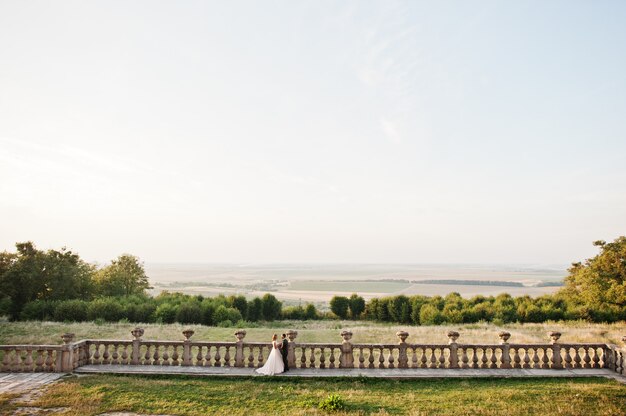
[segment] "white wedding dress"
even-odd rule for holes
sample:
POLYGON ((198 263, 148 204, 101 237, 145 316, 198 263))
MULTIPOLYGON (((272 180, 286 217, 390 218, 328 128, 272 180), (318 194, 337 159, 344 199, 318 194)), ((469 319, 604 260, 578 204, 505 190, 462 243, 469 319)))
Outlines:
POLYGON ((285 372, 284 371, 284 364, 282 359, 282 355, 279 348, 282 345, 273 340, 272 347, 273 345, 272 351, 271 351, 265 364, 260 368, 256 369, 256 372, 261 374, 268 375, 273 375, 285 372))

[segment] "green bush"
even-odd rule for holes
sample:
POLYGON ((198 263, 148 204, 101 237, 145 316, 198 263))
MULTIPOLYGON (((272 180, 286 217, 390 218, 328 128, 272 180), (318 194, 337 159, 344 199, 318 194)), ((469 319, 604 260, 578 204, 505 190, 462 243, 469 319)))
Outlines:
POLYGON ((155 315, 156 322, 161 323, 172 323, 176 321, 177 308, 175 305, 167 303, 163 303, 156 308, 155 315))
POLYGON ((176 321, 183 324, 198 324, 202 323, 203 315, 201 307, 198 301, 191 301, 190 302, 184 303, 179 306, 176 315, 176 321))
POLYGON ((217 325, 225 321, 230 321, 230 326, 233 322, 237 322, 243 319, 242 318, 241 314, 238 309, 232 308, 228 308, 222 305, 220 305, 215 311, 213 318, 213 322, 217 325))
POLYGON ((89 303, 81 300, 70 300, 59 302, 54 311, 54 320, 62 322, 68 321, 73 322, 82 322, 87 321, 88 313, 88 309, 89 303))
POLYGON ((20 320, 39 320, 43 321, 48 320, 52 320, 54 316, 54 312, 59 301, 53 301, 35 300, 37 301, 30 302, 25 305, 20 314, 20 320))
POLYGON ((345 409, 345 403, 341 396, 337 394, 329 394, 326 398, 319 402, 318 408, 323 410, 330 411, 337 411, 345 409))
POLYGON ((124 311, 121 305, 113 298, 104 298, 100 299, 97 299, 89 303, 87 311, 87 316, 89 320, 94 320, 101 319, 108 322, 116 322, 123 318, 124 311))

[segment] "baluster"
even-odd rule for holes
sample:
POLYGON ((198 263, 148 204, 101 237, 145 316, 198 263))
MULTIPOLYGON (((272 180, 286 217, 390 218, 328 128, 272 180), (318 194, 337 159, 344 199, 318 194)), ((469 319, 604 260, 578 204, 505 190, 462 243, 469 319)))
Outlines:
POLYGON ((178 366, 179 364, 179 358, 178 349, 178 345, 172 345, 173 349, 172 360, 172 365, 174 366, 178 366))
POLYGON ((143 365, 149 365, 151 364, 151 360, 150 345, 146 345, 146 352, 145 350, 143 365))
POLYGON ((565 347, 565 367, 568 368, 572 368, 572 358, 570 354, 570 349, 569 347, 565 347))
POLYGON ((359 364, 359 368, 365 368, 365 362, 364 349, 365 348, 361 347, 359 349, 359 356, 358 360, 359 364))
POLYGON ((330 352, 329 363, 330 361, 329 367, 330 369, 334 369, 335 367, 335 362, 334 347, 330 347, 330 352))
POLYGON ((587 347, 585 347, 584 350, 583 362, 584 362, 583 368, 592 368, 591 363, 591 358, 587 347))
POLYGON ((539 348, 534 348, 533 350, 532 363, 533 361, 532 368, 539 368, 539 348))
POLYGON ((11 351, 7 349, 8 350, 3 350, 2 370, 2 372, 9 372, 10 370, 10 361, 11 363, 10 357, 10 353, 11 351))
POLYGON ((487 356, 487 349, 485 348, 481 348, 481 354, 482 352, 481 359, 481 363, 480 368, 485 369, 483 368, 488 368, 487 361, 488 361, 487 356))
POLYGON ((413 347, 412 350, 413 353, 411 359, 411 368, 418 368, 417 349, 416 347, 413 347))
POLYGON ((439 364, 438 368, 445 368, 445 348, 441 348, 439 352, 440 352, 438 362, 439 360, 439 364))
POLYGON ((110 345, 105 343, 104 346, 104 351, 102 357, 103 357, 102 364, 110 364, 110 360, 109 359, 110 355, 108 350, 109 346, 110 345))
POLYGON ((230 367, 230 359, 231 359, 229 350, 230 348, 230 346, 225 346, 224 367, 230 367))
POLYGON ((33 370, 33 361, 32 356, 33 350, 31 349, 27 349, 26 352, 26 356, 24 362, 24 366, 23 371, 28 372, 32 372, 33 370))
POLYGON ((435 348, 431 348, 430 360, 429 368, 436 368, 436 362, 435 352, 435 348))
POLYGON ((113 346, 113 352, 111 356, 112 359, 110 363, 114 365, 119 364, 118 357, 118 344, 114 343, 113 346))
POLYGON ((311 348, 311 351, 309 359, 309 368, 314 368, 316 367, 315 363, 316 359, 315 354, 315 347, 311 348))
POLYGON ((469 368, 469 359, 467 353, 467 348, 463 347, 462 349, 461 366, 462 369, 466 369, 469 368))
POLYGON ((99 343, 95 343, 95 348, 92 361, 91 363, 96 365, 101 364, 101 363, 100 356, 101 358, 100 351, 100 345, 99 343))
POLYGON ((44 370, 48 372, 53 372, 54 370, 54 363, 53 356, 54 350, 48 349, 46 352, 45 366, 44 370))
POLYGON ((152 365, 159 365, 161 364, 160 357, 160 346, 157 344, 153 346, 155 347, 154 351, 152 365))
MULTIPOLYGON (((389 349, 388 364, 388 368, 392 369, 395 368, 394 363, 394 349, 392 348, 389 349)), ((382 353, 382 350, 381 351, 382 353)))
POLYGON ((168 366, 170 365, 169 346, 170 345, 164 344, 163 346, 162 361, 161 365, 164 366, 168 366))
POLYGON ((471 368, 475 369, 478 368, 479 368, 478 361, 477 349, 476 347, 472 347, 472 363, 471 368))
POLYGON ((303 346, 301 349, 300 366, 300 368, 306 368, 306 347, 303 346))
POLYGON ((250 368, 254 368, 254 359, 253 350, 253 346, 250 346, 249 348, 248 363, 248 367, 250 368))
POLYGON ((489 368, 494 369, 498 368, 497 362, 497 358, 496 351, 497 353, 497 348, 491 348, 490 351, 491 349, 490 363, 489 368))
POLYGON ((548 348, 543 348, 542 350, 543 354, 541 357, 541 368, 550 368, 550 357, 548 357, 548 348))
POLYGON ((575 353, 574 358, 574 368, 582 368, 581 362, 581 358, 579 352, 579 348, 574 348, 575 353))
POLYGON ((204 365, 203 360, 203 355, 202 350, 203 352, 203 346, 199 345, 201 346, 198 346, 196 357, 195 366, 202 366, 204 365))
POLYGON ((321 347, 320 358, 320 363, 319 367, 320 369, 324 369, 325 367, 325 348, 323 347, 321 347))
POLYGON ((378 361, 379 363, 378 368, 383 369, 385 368, 384 361, 384 351, 383 347, 379 347, 379 357, 378 361))
POLYGON ((593 353, 593 363, 592 368, 600 368, 600 358, 598 352, 599 351, 595 348, 592 349, 593 353))
POLYGON ((369 347, 369 355, 368 359, 369 365, 368 363, 368 368, 372 369, 375 368, 374 363, 374 352, 373 347, 369 347))
MULTIPOLYGON (((44 362, 43 354, 43 350, 36 350, 36 354, 37 354, 35 362, 35 371, 40 372, 44 370, 43 366, 44 362)), ((4 372, 4 367, 3 370, 4 372)))
POLYGON ((530 363, 529 348, 524 348, 524 355, 522 368, 531 368, 530 363))
POLYGON ((11 371, 14 372, 20 372, 21 368, 21 350, 15 348, 14 352, 13 359, 11 367, 11 371))
POLYGON ((204 366, 211 366, 211 347, 209 344, 207 347, 207 351, 205 355, 204 362, 204 366))
POLYGON ((217 367, 221 367, 222 364, 221 361, 220 347, 221 347, 220 345, 216 345, 216 352, 214 356, 214 362, 215 360, 214 366, 217 367))

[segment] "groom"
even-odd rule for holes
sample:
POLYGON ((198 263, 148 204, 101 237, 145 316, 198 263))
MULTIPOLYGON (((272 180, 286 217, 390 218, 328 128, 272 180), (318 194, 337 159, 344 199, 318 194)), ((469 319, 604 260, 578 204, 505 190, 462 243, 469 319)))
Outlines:
POLYGON ((285 372, 289 370, 288 365, 288 342, 286 338, 286 334, 282 334, 282 341, 281 352, 282 358, 284 365, 284 370, 285 372))

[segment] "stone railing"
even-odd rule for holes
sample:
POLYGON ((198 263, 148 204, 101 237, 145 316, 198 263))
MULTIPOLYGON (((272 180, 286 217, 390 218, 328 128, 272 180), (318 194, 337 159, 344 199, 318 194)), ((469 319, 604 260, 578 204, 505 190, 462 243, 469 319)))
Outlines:
MULTIPOLYGON (((619 374, 626 374, 626 350, 614 345, 595 343, 562 343, 558 332, 550 332, 551 343, 515 344, 509 343, 510 333, 504 331, 499 334, 500 342, 496 344, 468 344, 458 343, 459 333, 455 331, 448 332, 448 344, 415 344, 406 342, 409 334, 403 331, 396 333, 400 341, 396 344, 359 344, 351 342, 352 332, 341 331, 342 343, 296 343, 297 331, 287 331, 288 341, 288 363, 291 368, 333 369, 337 368, 390 369, 540 369, 603 368, 612 370, 619 374)), ((68 372, 85 365, 236 367, 258 368, 264 364, 271 350, 271 344, 263 342, 244 342, 246 330, 235 331, 236 342, 193 341, 194 330, 183 330, 184 341, 160 341, 143 339, 144 331, 141 327, 131 331, 133 340, 85 340, 73 342, 74 334, 63 334, 63 345, 10 345, 0 346, 1 372, 68 372)))

